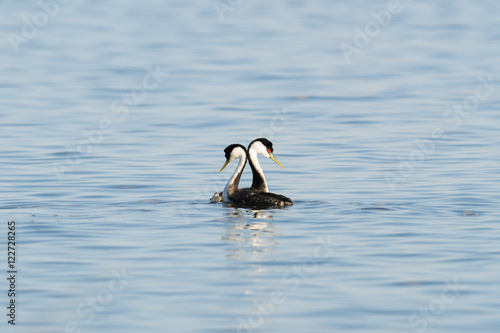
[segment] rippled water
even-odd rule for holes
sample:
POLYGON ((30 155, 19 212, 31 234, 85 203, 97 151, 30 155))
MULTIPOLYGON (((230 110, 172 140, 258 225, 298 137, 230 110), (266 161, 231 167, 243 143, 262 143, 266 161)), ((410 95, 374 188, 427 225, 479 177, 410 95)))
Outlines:
MULTIPOLYGON (((17 223, 18 282, 16 331, 31 332, 498 332, 500 325, 498 201, 499 125, 499 6, 497 2, 415 1, 393 5, 383 1, 238 1, 173 1, 44 3, 51 17, 36 3, 3 3, 2 37, 0 132, 3 151, 0 155, 0 207, 6 236, 8 220, 17 223), (256 137, 266 137, 274 143, 275 155, 286 169, 261 158, 271 191, 292 197, 296 205, 280 210, 250 211, 207 202, 213 193, 222 189, 236 164, 217 174, 224 161, 223 147, 238 142, 246 145, 256 137)), ((8 285, 3 281, 0 301, 6 313, 8 285)), ((251 174, 247 167, 241 185, 250 186, 251 174)), ((2 330, 14 331, 3 314, 2 330)))

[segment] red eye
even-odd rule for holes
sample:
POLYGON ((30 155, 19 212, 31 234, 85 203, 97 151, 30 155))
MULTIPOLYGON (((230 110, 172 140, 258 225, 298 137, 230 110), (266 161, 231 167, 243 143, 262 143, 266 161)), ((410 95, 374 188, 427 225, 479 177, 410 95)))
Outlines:
POLYGON ((271 151, 272 150, 268 149, 268 153, 271 153, 271 151))

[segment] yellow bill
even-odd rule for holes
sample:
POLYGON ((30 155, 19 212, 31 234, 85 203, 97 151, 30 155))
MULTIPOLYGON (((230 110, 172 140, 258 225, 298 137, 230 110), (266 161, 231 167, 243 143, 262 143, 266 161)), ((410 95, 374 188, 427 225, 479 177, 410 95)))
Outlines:
POLYGON ((279 162, 277 160, 272 153, 269 152, 269 157, 276 163, 280 166, 284 168, 284 166, 279 162))
POLYGON ((225 167, 229 164, 229 160, 225 162, 225 163, 219 172, 219 173, 222 172, 225 167))

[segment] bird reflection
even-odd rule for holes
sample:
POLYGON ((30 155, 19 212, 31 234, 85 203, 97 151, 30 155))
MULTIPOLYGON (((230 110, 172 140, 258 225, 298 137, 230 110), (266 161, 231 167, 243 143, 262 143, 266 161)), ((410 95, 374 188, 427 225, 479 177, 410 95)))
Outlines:
POLYGON ((229 218, 236 218, 252 216, 255 219, 272 219, 273 217, 274 212, 270 210, 243 209, 239 208, 238 207, 238 206, 230 204, 227 204, 227 208, 228 207, 234 208, 226 213, 229 218))
POLYGON ((257 210, 243 209, 233 207, 227 214, 228 220, 230 223, 226 228, 225 233, 222 237, 223 240, 230 242, 233 246, 228 249, 229 253, 227 256, 227 260, 246 261, 266 261, 273 260, 272 252, 278 243, 274 238, 276 229, 270 220, 273 216, 273 212, 257 210))

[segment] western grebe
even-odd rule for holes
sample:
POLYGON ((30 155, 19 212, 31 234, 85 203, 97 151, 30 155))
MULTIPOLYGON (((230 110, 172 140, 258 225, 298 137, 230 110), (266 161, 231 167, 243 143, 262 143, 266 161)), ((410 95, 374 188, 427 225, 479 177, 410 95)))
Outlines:
POLYGON ((263 156, 271 158, 272 160, 280 166, 283 167, 276 159, 273 154, 273 144, 268 140, 264 138, 258 138, 251 142, 248 147, 248 153, 249 163, 252 170, 253 176, 253 180, 252 184, 251 189, 261 192, 269 192, 266 180, 262 169, 258 160, 258 154, 262 154, 263 156))
MULTIPOLYGON (((252 186, 249 188, 257 192, 269 192, 266 180, 258 159, 258 154, 262 154, 263 156, 271 158, 272 160, 280 166, 283 167, 276 159, 273 154, 273 144, 268 140, 264 138, 259 138, 254 140, 249 144, 247 152, 247 157, 249 161, 250 166, 252 170, 253 178, 252 186)), ((223 202, 223 192, 216 192, 209 201, 214 202, 223 202)))
POLYGON ((239 144, 232 144, 225 148, 224 153, 225 151, 226 161, 219 173, 222 172, 227 165, 234 160, 239 158, 240 160, 237 167, 232 176, 225 187, 222 193, 222 197, 224 202, 233 202, 233 201, 239 193, 241 189, 238 189, 239 182, 247 161, 247 156, 245 147, 239 144))
MULTIPOLYGON (((233 203, 241 206, 259 208, 279 206, 278 207, 293 205, 293 201, 285 196, 267 192, 263 192, 250 188, 239 189, 238 185, 247 160, 247 151, 241 144, 232 144, 225 148, 226 161, 219 173, 231 162, 237 159, 241 159, 236 169, 222 193, 222 199, 224 202, 233 203)), ((212 201, 217 201, 213 199, 219 195, 217 192, 211 200, 212 201)))

